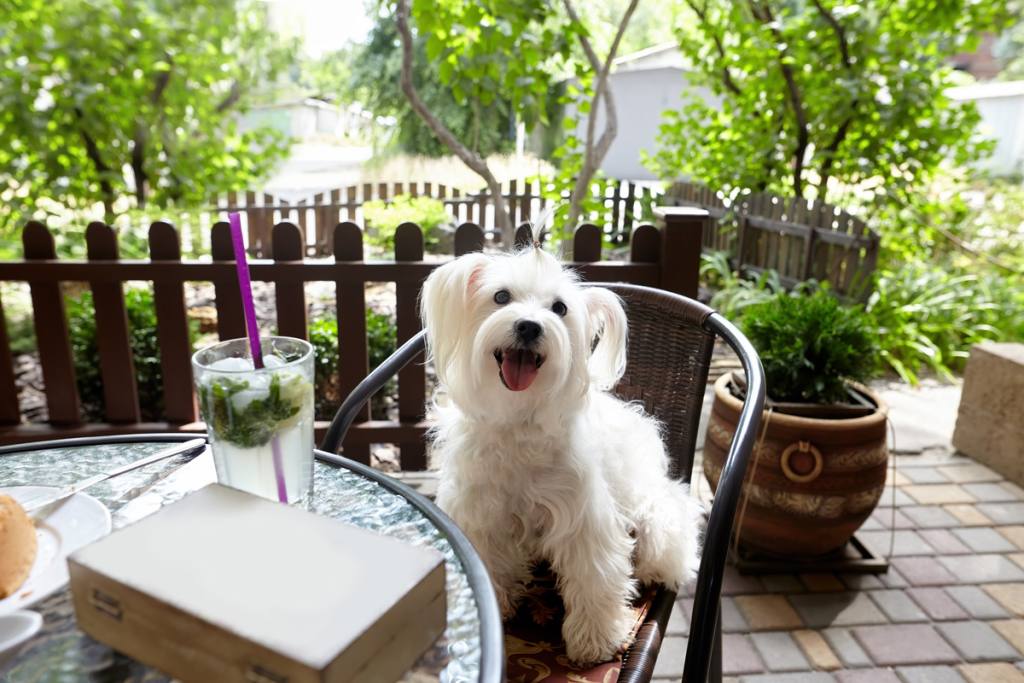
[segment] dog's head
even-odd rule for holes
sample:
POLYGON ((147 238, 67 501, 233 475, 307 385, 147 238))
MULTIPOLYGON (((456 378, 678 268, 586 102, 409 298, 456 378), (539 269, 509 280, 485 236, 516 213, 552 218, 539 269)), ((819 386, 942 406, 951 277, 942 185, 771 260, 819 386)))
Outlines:
POLYGON ((606 389, 614 385, 624 370, 627 325, 620 299, 606 289, 580 286, 574 273, 562 268, 555 258, 538 248, 530 248, 515 254, 487 255, 481 253, 465 255, 433 271, 424 286, 420 308, 427 331, 428 348, 441 384, 462 411, 512 420, 523 417, 523 413, 554 406, 560 414, 579 406, 591 385, 606 389))

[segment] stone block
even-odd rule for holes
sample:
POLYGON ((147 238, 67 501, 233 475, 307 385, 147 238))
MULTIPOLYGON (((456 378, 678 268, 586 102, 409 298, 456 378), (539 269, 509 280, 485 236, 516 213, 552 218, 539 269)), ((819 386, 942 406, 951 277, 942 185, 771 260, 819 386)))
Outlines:
POLYGON ((965 371, 962 393, 953 441, 955 447, 975 460, 986 465, 1015 483, 1024 485, 1024 343, 983 343, 973 347, 965 371))

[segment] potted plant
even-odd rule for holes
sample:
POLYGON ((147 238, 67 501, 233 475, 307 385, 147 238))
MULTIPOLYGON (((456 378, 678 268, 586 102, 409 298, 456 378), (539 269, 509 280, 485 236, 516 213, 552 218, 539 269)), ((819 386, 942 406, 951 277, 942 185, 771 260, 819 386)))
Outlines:
MULTIPOLYGON (((807 557, 827 554, 844 546, 876 506, 884 489, 888 456, 886 437, 887 405, 863 383, 877 368, 876 336, 862 310, 842 306, 826 289, 819 289, 811 293, 780 293, 767 301, 749 306, 740 323, 759 354, 766 373, 768 400, 762 422, 764 433, 756 446, 746 491, 747 502, 738 531, 743 547, 770 554, 807 557)), ((727 449, 738 420, 745 388, 741 375, 729 372, 715 383, 713 405, 704 452, 704 471, 712 487, 716 487, 727 449)))

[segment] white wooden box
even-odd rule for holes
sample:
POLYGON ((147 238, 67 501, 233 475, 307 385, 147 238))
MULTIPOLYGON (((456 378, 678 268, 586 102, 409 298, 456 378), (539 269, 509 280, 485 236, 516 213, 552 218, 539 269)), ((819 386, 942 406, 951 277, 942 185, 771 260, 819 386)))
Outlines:
POLYGON ((185 681, 215 681, 247 683, 365 682, 397 680, 442 633, 446 622, 444 558, 434 550, 420 548, 330 519, 214 484, 74 553, 68 560, 77 625, 87 634, 119 651, 185 681))

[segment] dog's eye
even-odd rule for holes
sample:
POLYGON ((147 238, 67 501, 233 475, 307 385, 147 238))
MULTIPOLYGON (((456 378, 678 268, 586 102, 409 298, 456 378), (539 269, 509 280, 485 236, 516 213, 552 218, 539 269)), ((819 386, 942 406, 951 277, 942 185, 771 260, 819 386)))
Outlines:
POLYGON ((559 301, 555 301, 552 305, 551 309, 557 316, 564 317, 567 313, 567 307, 563 302, 559 301))
POLYGON ((494 296, 494 300, 496 304, 502 305, 507 304, 511 299, 511 293, 507 290, 503 289, 496 292, 494 296))

